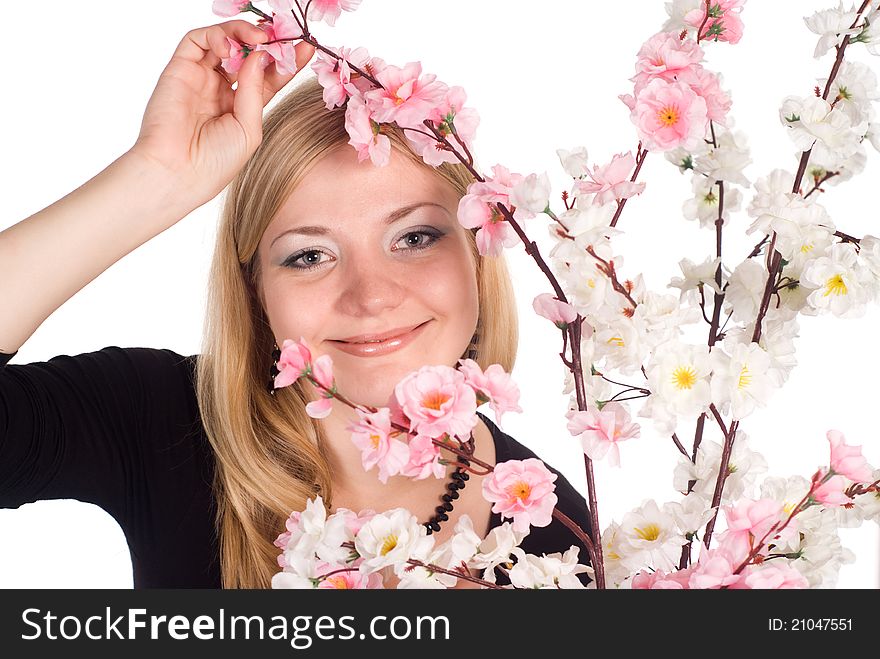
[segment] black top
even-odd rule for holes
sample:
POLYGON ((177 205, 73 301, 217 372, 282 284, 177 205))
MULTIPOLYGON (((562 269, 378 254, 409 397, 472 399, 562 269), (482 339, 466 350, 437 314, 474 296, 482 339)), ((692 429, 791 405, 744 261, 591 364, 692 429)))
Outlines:
MULTIPOLYGON (((214 462, 213 453, 202 426, 194 388, 196 356, 184 357, 168 349, 112 347, 75 356, 58 355, 45 362, 22 365, 5 365, 13 355, 0 354, 0 508, 16 508, 26 503, 49 499, 74 499, 98 505, 115 518, 125 535, 132 558, 135 588, 221 588, 212 486, 214 462)), ((570 530, 554 519, 548 527, 533 527, 520 547, 530 554, 565 552, 572 544, 580 547, 579 562, 588 563, 588 552, 570 530)), ((551 467, 558 477, 555 483, 559 509, 591 534, 585 500, 560 473, 551 467)), ((497 462, 535 457, 534 453, 500 430, 490 419, 480 414, 494 437, 497 462)), ((500 514, 491 514, 490 528, 501 525, 500 514)))

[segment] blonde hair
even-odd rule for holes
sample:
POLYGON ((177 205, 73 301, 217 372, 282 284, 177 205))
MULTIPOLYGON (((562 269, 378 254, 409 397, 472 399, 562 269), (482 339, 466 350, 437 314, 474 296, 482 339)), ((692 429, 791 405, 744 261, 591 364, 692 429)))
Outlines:
MULTIPOLYGON (((197 366, 197 396, 203 424, 216 458, 214 485, 222 583, 224 588, 267 588, 278 569, 278 550, 273 544, 291 511, 304 509, 307 500, 320 492, 326 502, 333 494, 322 427, 304 412, 310 398, 299 383, 269 395, 267 388, 274 338, 260 300, 256 254, 262 234, 291 191, 321 157, 348 141, 342 108, 327 111, 318 82, 313 76, 294 88, 265 117, 262 143, 227 189, 210 274, 202 353, 197 366)), ((466 232, 476 263, 480 313, 476 361, 484 368, 496 362, 509 371, 514 364, 518 335, 514 297, 504 257, 479 258, 472 231, 466 232)), ((428 167, 411 151, 400 131, 382 127, 398 152, 443 178, 461 197, 473 178, 461 164, 428 167)))

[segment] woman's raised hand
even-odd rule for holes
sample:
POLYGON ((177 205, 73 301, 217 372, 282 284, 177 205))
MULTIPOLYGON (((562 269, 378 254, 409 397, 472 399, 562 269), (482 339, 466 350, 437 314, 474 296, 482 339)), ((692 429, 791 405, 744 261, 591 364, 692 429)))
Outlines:
MULTIPOLYGON (((174 174, 175 178, 203 203, 217 195, 234 177, 262 141, 262 112, 264 107, 293 76, 279 74, 268 55, 262 51, 253 51, 245 60, 237 75, 228 73, 221 68, 221 59, 229 57, 228 36, 240 43, 255 45, 267 42, 266 32, 243 20, 233 20, 220 24, 193 30, 186 34, 160 77, 146 108, 139 136, 132 151, 174 174)), ((312 57, 315 48, 305 42, 295 46, 297 68, 301 69, 312 57)))

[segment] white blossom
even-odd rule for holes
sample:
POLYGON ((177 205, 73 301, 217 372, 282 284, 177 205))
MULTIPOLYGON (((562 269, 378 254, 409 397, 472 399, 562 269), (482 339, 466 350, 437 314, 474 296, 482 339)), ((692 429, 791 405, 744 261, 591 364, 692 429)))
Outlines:
MULTIPOLYGON (((872 107, 872 102, 880 99, 877 76, 872 69, 863 63, 844 60, 829 90, 828 98, 836 100, 835 107, 849 116, 851 123, 854 127, 864 124, 866 129, 872 107)), ((818 80, 820 88, 824 90, 827 84, 827 77, 818 80)))
POLYGON ((853 7, 848 11, 844 9, 842 0, 837 9, 831 9, 821 10, 804 19, 809 30, 821 36, 814 52, 814 57, 818 58, 825 54, 829 49, 840 44, 846 34, 856 34, 860 29, 850 27, 855 21, 857 13, 853 7))
POLYGON ((672 516, 680 533, 686 536, 698 533, 709 521, 713 516, 716 509, 711 506, 711 500, 700 493, 694 492, 684 497, 678 502, 666 502, 663 507, 664 512, 672 516))
POLYGON ((820 310, 828 310, 837 317, 858 317, 864 313, 866 303, 870 301, 873 291, 871 286, 872 282, 865 268, 858 263, 858 256, 854 246, 850 243, 837 243, 832 247, 830 256, 817 259, 809 264, 802 274, 802 282, 815 289, 808 298, 808 303, 813 307, 820 310))
MULTIPOLYGON (((666 288, 680 288, 680 301, 686 300, 697 303, 699 297, 698 292, 700 285, 708 286, 714 293, 720 293, 721 289, 715 279, 717 268, 721 261, 721 257, 710 258, 699 264, 695 264, 685 257, 678 263, 684 278, 673 278, 666 288)), ((705 290, 704 295, 707 301, 711 298, 711 293, 705 290)))
POLYGON ((485 570, 482 579, 496 583, 494 568, 500 565, 507 565, 511 563, 510 557, 514 549, 518 547, 528 533, 514 530, 510 522, 505 522, 501 525, 493 528, 479 546, 479 551, 474 555, 471 565, 476 568, 485 570))
POLYGON ((685 537, 678 529, 673 516, 660 510, 655 501, 647 500, 638 508, 627 513, 622 520, 618 531, 622 545, 628 545, 631 551, 627 551, 625 561, 633 571, 642 566, 664 571, 668 571, 677 565, 681 552, 681 546, 686 543, 685 537))
MULTIPOLYGON (((766 460, 758 453, 749 448, 748 436, 741 430, 737 430, 735 439, 728 464, 728 474, 722 494, 721 505, 733 504, 744 495, 750 496, 758 476, 766 472, 767 468, 766 460)), ((681 455, 673 474, 673 486, 680 492, 687 492, 688 481, 696 480, 693 491, 705 497, 712 497, 717 479, 721 458, 722 448, 719 443, 704 437, 697 451, 697 458, 695 463, 681 455)))
POLYGON ((706 176, 712 181, 722 180, 730 185, 725 186, 725 208, 728 202, 727 197, 739 193, 734 185, 748 187, 750 182, 743 172, 744 168, 751 163, 751 159, 746 137, 744 133, 719 127, 716 131, 715 145, 709 144, 695 155, 694 160, 695 169, 706 176))
POLYGON ((559 149, 556 152, 565 173, 574 178, 580 178, 588 173, 588 152, 586 147, 580 146, 571 150, 559 149))
POLYGON ((663 26, 661 31, 679 31, 683 29, 695 30, 694 27, 684 22, 685 15, 694 9, 698 9, 704 6, 703 0, 673 0, 665 3, 665 10, 670 17, 663 26))
MULTIPOLYGON (((695 173, 692 180, 693 197, 686 199, 682 208, 685 219, 692 220, 699 220, 701 228, 714 229, 718 214, 720 202, 720 192, 719 187, 715 180, 695 173)), ((741 192, 735 187, 729 184, 725 184, 724 203, 721 215, 722 219, 722 226, 727 226, 731 213, 739 210, 742 199, 741 192)))
POLYGON ((739 343, 734 346, 731 353, 727 354, 717 346, 710 352, 710 362, 712 366, 711 387, 713 401, 724 416, 730 413, 733 419, 742 419, 752 413, 757 406, 765 406, 770 396, 781 384, 781 379, 771 367, 771 360, 768 354, 759 346, 753 343, 745 344, 739 343))
POLYGON ((551 190, 550 180, 547 174, 543 172, 540 176, 536 174, 528 174, 521 182, 514 186, 510 194, 510 202, 517 208, 514 216, 517 220, 533 218, 535 214, 542 213, 547 209, 551 190))
POLYGON ((563 554, 559 553, 545 554, 539 557, 531 554, 527 554, 519 547, 514 548, 512 554, 517 557, 517 562, 509 573, 511 584, 518 588, 548 588, 581 589, 585 587, 577 576, 581 573, 592 573, 591 569, 586 565, 578 563, 579 547, 572 546, 563 554))
POLYGON ((789 135, 800 151, 806 151, 814 147, 814 142, 822 145, 837 158, 845 158, 853 154, 858 148, 861 137, 853 128, 849 117, 842 111, 832 107, 828 101, 814 96, 802 97, 789 96, 784 99, 780 112, 781 121, 789 130, 789 135))
POLYGON ((753 322, 756 318, 761 302, 768 275, 767 271, 762 264, 752 259, 747 259, 736 267, 729 279, 724 301, 724 311, 728 313, 732 312, 732 319, 741 322, 753 322))
POLYGON ((426 528, 407 510, 399 508, 374 516, 360 528, 355 540, 355 549, 364 560, 360 565, 361 572, 366 573, 377 571, 385 567, 405 563, 410 557, 424 552, 426 546, 432 546, 434 541, 433 536, 427 536, 426 528))

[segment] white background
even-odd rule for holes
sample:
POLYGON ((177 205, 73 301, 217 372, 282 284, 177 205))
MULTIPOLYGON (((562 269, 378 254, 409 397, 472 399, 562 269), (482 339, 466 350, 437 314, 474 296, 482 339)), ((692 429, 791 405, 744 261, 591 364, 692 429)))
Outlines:
MULTIPOLYGON (((636 148, 635 132, 617 95, 630 92, 636 50, 666 19, 662 0, 609 3, 571 1, 445 0, 442 4, 399 0, 366 0, 356 13, 343 15, 335 28, 316 26, 317 37, 329 45, 363 46, 392 64, 417 60, 446 83, 463 85, 483 119, 476 146, 482 170, 500 162, 521 173, 549 171, 557 194, 568 185, 555 156, 555 149, 587 145, 593 163, 607 163, 613 154, 636 148)), ((209 0, 155 4, 125 0, 89 6, 62 0, 45 0, 26 10, 20 4, 5 15, 16 42, 8 45, 0 119, 4 134, 0 229, 16 223, 82 184, 130 147, 137 135, 143 108, 164 65, 186 30, 222 20, 211 15, 209 0)), ((99 349, 108 345, 166 347, 185 355, 199 352, 205 283, 220 199, 213 200, 112 267, 53 314, 22 348, 12 363, 24 363, 99 349)), ((798 346, 799 365, 768 407, 745 419, 741 426, 768 461, 770 476, 808 475, 827 460, 826 430, 840 428, 851 442, 863 444, 870 463, 880 465, 880 442, 874 421, 880 352, 874 342, 879 314, 874 306, 863 319, 804 318, 798 346)), ((805 94, 830 71, 834 51, 818 62, 811 57, 817 38, 806 30, 802 17, 833 4, 828 0, 748 2, 744 14, 746 33, 739 46, 708 45, 706 66, 723 74, 724 87, 732 92, 735 123, 748 134, 754 163, 745 171, 751 181, 779 166, 795 170, 797 160, 776 112, 784 95, 805 94)), ((131 565, 120 527, 99 508, 72 501, 42 502, 0 512, 0 587, 132 587, 131 565)), ((508 252, 521 312, 521 346, 514 375, 521 387, 523 415, 506 415, 503 428, 565 473, 577 488, 586 493, 581 454, 565 427, 558 331, 530 310, 534 295, 551 290, 532 262, 516 250, 508 252)), ((640 179, 649 183, 644 194, 628 203, 619 226, 628 233, 615 243, 625 258, 625 276, 644 274, 651 289, 663 291, 683 256, 699 262, 714 252, 714 234, 681 219, 680 204, 690 192, 689 180, 657 154, 649 155, 640 179)), ((622 469, 596 466, 602 528, 646 499, 676 500, 670 475, 678 453, 668 437, 656 435, 647 423, 640 438, 622 446, 622 469)), ((877 154, 870 147, 867 172, 840 187, 829 187, 823 199, 840 229, 853 235, 880 234, 880 222, 869 182, 878 180, 877 154)), ((878 587, 878 528, 872 523, 842 533, 844 544, 857 552, 857 563, 842 568, 839 587, 878 587)), ((735 266, 757 241, 743 236, 750 221, 740 212, 724 238, 726 264, 735 266)), ((547 254, 551 245, 542 219, 526 227, 547 254)), ((861 47, 852 47, 847 56, 880 67, 861 47)), ((694 435, 685 425, 678 434, 689 443, 694 435)), ((719 438, 708 422, 706 438, 719 438)))

